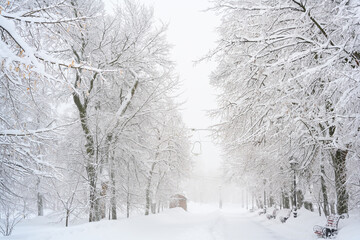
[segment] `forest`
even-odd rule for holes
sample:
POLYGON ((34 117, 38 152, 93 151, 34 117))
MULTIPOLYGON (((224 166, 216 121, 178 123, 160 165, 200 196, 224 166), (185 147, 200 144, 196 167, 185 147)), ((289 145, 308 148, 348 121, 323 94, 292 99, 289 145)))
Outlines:
POLYGON ((179 190, 180 180, 186 176, 190 166, 188 132, 183 123, 174 96, 178 83, 173 64, 169 59, 169 45, 165 39, 166 25, 155 24, 151 8, 127 1, 111 15, 105 15, 104 4, 100 1, 73 0, 69 1, 1 1, 0 29, 1 33, 1 78, 0 183, 0 213, 11 225, 35 211, 41 217, 44 213, 44 207, 63 212, 67 226, 69 218, 87 212, 89 221, 98 221, 103 218, 115 219, 120 208, 129 217, 131 210, 138 209, 146 214, 159 211, 170 195, 179 190))
POLYGON ((343 214, 359 207, 360 188, 360 140, 360 103, 359 64, 360 59, 359 22, 360 10, 358 1, 343 1, 339 0, 313 1, 294 0, 290 1, 233 1, 221 0, 215 2, 213 9, 222 15, 222 23, 219 28, 220 38, 217 48, 208 55, 217 59, 218 66, 211 76, 211 84, 219 89, 219 108, 213 111, 212 115, 221 119, 220 124, 214 128, 226 154, 225 165, 227 177, 245 185, 257 206, 278 206, 286 208, 299 208, 304 206, 310 210, 317 208, 320 215, 343 214))

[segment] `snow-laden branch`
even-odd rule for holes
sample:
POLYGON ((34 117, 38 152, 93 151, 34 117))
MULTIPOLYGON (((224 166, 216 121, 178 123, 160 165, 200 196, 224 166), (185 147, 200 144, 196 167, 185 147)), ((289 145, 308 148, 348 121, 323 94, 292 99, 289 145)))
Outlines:
POLYGON ((53 131, 69 126, 74 124, 79 121, 74 121, 76 122, 73 122, 59 126, 54 127, 50 128, 44 128, 33 130, 25 130, 9 129, 0 131, 0 136, 4 136, 19 137, 27 136, 44 133, 53 131))
POLYGON ((14 20, 22 22, 30 23, 43 24, 54 24, 65 23, 81 21, 91 19, 91 17, 83 17, 69 18, 49 19, 42 17, 24 17, 20 15, 20 16, 17 14, 12 14, 4 12, 3 14, 2 12, 2 16, 8 19, 14 20))
POLYGON ((41 7, 33 8, 32 10, 28 11, 19 11, 18 14, 19 16, 24 17, 31 16, 33 14, 41 12, 45 12, 52 9, 56 8, 71 7, 65 4, 66 0, 64 0, 57 3, 43 7, 41 7))
MULTIPOLYGON (((12 19, 9 19, 4 16, 0 15, 0 28, 4 30, 14 41, 23 52, 23 56, 17 56, 8 44, 0 40, 0 49, 2 53, 1 57, 8 61, 13 61, 21 63, 33 67, 33 70, 42 75, 47 76, 44 66, 41 62, 44 62, 64 67, 75 69, 81 69, 100 73, 103 72, 114 72, 117 70, 109 70, 96 68, 89 65, 85 63, 76 63, 73 61, 64 61, 53 57, 41 51, 37 50, 28 44, 24 39, 17 31, 16 26, 12 19)), ((74 21, 81 20, 80 18, 67 19, 74 21)))
POLYGON ((119 119, 123 115, 130 104, 131 101, 134 95, 136 90, 139 83, 139 78, 136 72, 131 69, 129 69, 129 71, 133 76, 135 79, 135 80, 132 86, 129 90, 125 98, 115 115, 115 119, 119 119))
POLYGON ((222 9, 226 9, 238 11, 273 11, 292 10, 299 10, 291 6, 278 6, 274 7, 266 6, 244 6, 230 3, 230 2, 224 3, 226 2, 220 2, 220 3, 215 5, 214 7, 208 9, 210 10, 214 9, 215 10, 222 9))
MULTIPOLYGON (((23 57, 28 60, 26 61, 27 65, 33 65, 42 72, 44 71, 44 67, 40 64, 38 60, 35 56, 35 52, 33 48, 29 45, 26 42, 17 32, 15 24, 10 20, 6 19, 4 16, 0 15, 0 28, 7 32, 7 33, 16 43, 21 49, 23 49, 26 54, 27 55, 23 57)), ((12 51, 9 49, 2 49, 7 45, 2 42, 1 43, 3 43, 0 45, 2 52, 9 54, 12 51)), ((1 56, 4 58, 13 57, 12 55, 8 56, 4 55, 1 56)))

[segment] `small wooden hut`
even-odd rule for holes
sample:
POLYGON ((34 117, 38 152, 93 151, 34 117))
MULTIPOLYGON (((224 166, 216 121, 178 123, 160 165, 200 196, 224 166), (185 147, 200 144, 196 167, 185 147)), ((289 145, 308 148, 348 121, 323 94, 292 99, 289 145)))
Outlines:
POLYGON ((170 206, 168 207, 173 208, 180 207, 184 209, 186 212, 187 210, 187 198, 184 196, 180 194, 176 194, 172 196, 170 200, 170 206))

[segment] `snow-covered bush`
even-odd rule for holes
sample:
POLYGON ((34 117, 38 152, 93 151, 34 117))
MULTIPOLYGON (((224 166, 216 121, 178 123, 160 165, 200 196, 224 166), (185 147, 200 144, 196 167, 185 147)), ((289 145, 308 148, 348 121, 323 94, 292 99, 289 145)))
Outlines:
POLYGON ((0 232, 5 236, 10 236, 16 224, 18 224, 23 218, 23 214, 19 213, 17 209, 14 206, 14 204, 7 204, 1 203, 0 206, 0 232))

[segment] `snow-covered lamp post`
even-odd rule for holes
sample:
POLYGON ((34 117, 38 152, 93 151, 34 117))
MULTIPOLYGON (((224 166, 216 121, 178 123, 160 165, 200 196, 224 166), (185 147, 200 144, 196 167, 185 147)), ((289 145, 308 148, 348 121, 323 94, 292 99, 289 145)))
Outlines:
POLYGON ((294 202, 294 210, 293 215, 295 219, 297 216, 297 206, 296 189, 296 171, 298 164, 298 163, 295 157, 290 157, 290 160, 289 160, 291 168, 294 172, 294 181, 293 179, 294 187, 294 194, 293 192, 294 196, 293 195, 294 202))

